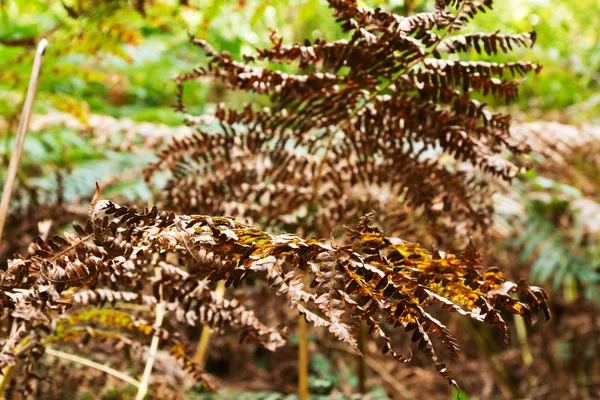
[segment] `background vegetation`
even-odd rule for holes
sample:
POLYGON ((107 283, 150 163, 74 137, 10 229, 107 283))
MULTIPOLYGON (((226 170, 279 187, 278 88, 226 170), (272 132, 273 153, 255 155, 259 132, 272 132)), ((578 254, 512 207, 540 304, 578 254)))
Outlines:
MULTIPOLYGON (((141 169, 156 155, 152 149, 166 138, 183 133, 183 115, 174 111, 176 83, 168 79, 207 61, 189 42, 188 33, 201 38, 238 58, 269 42, 268 27, 277 27, 287 43, 309 38, 346 38, 322 0, 151 1, 141 9, 129 1, 101 2, 93 1, 3 0, 0 4, 0 161, 7 166, 38 39, 46 37, 50 42, 35 103, 35 112, 20 169, 18 194, 25 200, 38 187, 39 196, 62 197, 73 216, 86 214, 83 206, 93 194, 89 181, 101 182, 107 197, 142 203, 153 200, 141 177, 141 169)), ((453 367, 456 373, 469 377, 463 385, 468 398, 514 397, 516 392, 531 398, 547 398, 558 384, 567 398, 595 398, 600 396, 600 322, 598 317, 600 273, 600 166, 597 155, 600 149, 600 33, 595 26, 600 7, 597 1, 508 0, 494 3, 495 12, 480 16, 468 28, 473 31, 537 32, 536 47, 515 49, 517 57, 542 63, 543 71, 523 84, 519 101, 508 109, 517 116, 516 134, 533 139, 532 169, 516 179, 512 188, 507 187, 496 199, 496 224, 487 244, 488 265, 498 264, 509 271, 513 280, 523 277, 550 290, 554 319, 548 326, 530 326, 517 319, 510 322, 516 335, 510 345, 498 345, 493 332, 479 326, 455 322, 465 345, 466 359, 453 367)), ((224 380, 233 397, 283 398, 294 390, 293 367, 285 358, 295 358, 294 335, 289 349, 276 355, 257 353, 241 354, 228 337, 216 337, 206 367, 224 380), (243 369, 227 359, 235 356, 243 369)), ((451 392, 420 359, 410 365, 394 365, 374 356, 369 361, 369 382, 371 398, 450 398, 451 392)), ((358 391, 356 370, 343 363, 344 352, 322 336, 311 336, 311 392, 347 394, 358 391)), ((260 96, 228 91, 208 80, 185 92, 185 101, 196 115, 213 111, 220 101, 235 104, 265 101, 260 96)), ((366 0, 365 4, 410 14, 432 9, 434 2, 392 0, 388 1, 366 0)), ((32 241, 20 216, 27 216, 35 224, 49 215, 34 215, 32 204, 26 201, 13 211, 13 224, 21 224, 21 246, 32 241)), ((5 261, 15 249, 0 242, 0 260, 5 261)), ((101 397, 119 396, 107 386, 101 397)), ((60 219, 57 215, 49 217, 65 225, 71 218, 60 219)), ((79 396, 92 396, 84 387, 79 396)), ((5 168, 0 168, 0 181, 4 180, 5 168)), ((500 102, 493 106, 502 109, 508 107, 500 102)), ((192 391, 189 396, 207 396, 192 391)))

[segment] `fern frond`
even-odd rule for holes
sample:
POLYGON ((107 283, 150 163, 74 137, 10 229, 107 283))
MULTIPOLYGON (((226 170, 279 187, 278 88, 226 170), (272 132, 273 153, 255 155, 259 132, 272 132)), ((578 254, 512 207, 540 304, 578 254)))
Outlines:
POLYGON ((465 52, 474 49, 479 55, 482 51, 489 55, 495 55, 499 53, 507 53, 517 47, 532 47, 535 43, 537 34, 534 31, 518 34, 480 33, 476 33, 453 36, 443 41, 435 50, 439 53, 452 53, 465 52))
MULTIPOLYGON (((516 284, 507 282, 498 269, 480 272, 480 257, 470 245, 460 258, 437 251, 430 253, 415 244, 384 236, 380 230, 370 225, 370 216, 363 217, 355 229, 347 229, 348 244, 342 246, 315 239, 304 240, 295 235, 268 233, 228 218, 193 215, 177 215, 152 209, 140 213, 104 200, 97 203, 90 226, 96 248, 89 253, 100 256, 102 261, 122 257, 120 266, 159 263, 165 274, 162 281, 154 284, 163 286, 165 302, 176 303, 175 310, 197 310, 197 318, 215 326, 227 325, 246 329, 267 347, 275 348, 282 342, 281 334, 264 327, 234 301, 223 300, 219 302, 203 289, 202 280, 214 281, 225 280, 227 285, 239 286, 250 276, 263 276, 279 294, 287 297, 290 305, 306 316, 307 320, 319 326, 324 326, 339 339, 357 349, 355 333, 362 320, 367 321, 373 334, 384 341, 384 352, 388 352, 390 341, 382 326, 400 326, 413 334, 413 340, 433 361, 439 373, 455 385, 454 379, 443 363, 438 360, 430 335, 437 336, 457 358, 458 346, 449 331, 425 310, 432 304, 441 303, 444 308, 499 327, 507 339, 507 327, 499 312, 503 310, 535 319, 539 311, 548 314, 545 291, 521 281, 516 284), (306 270, 314 280, 308 289, 300 281, 306 270), (187 271, 174 266, 167 268, 168 260, 177 260, 187 271), (118 243, 128 243, 133 251, 118 243), (246 324, 235 321, 246 320, 246 324)), ((112 310, 92 310, 67 316, 59 326, 90 321, 147 333, 154 328, 132 318, 127 314, 112 310)), ((130 285, 129 280, 118 277, 118 267, 98 271, 97 284, 109 284, 116 288, 130 285)), ((133 295, 96 290, 95 295, 86 292, 73 298, 85 302, 104 298, 136 300, 133 295)), ((59 258, 42 258, 35 256, 23 262, 34 268, 52 263, 51 270, 66 268, 59 258)), ((68 249, 64 257, 69 258, 74 253, 85 251, 85 246, 68 249)), ((195 319, 181 313, 177 319, 193 326, 195 319)), ((50 289, 60 291, 65 284, 49 281, 50 289)), ((393 351, 394 358, 404 362, 408 359, 393 351)), ((55 303, 60 299, 52 296, 46 302, 55 303)), ((83 281, 69 281, 70 286, 83 281)))
MULTIPOLYGON (((311 229, 321 237, 346 220, 347 215, 363 215, 373 209, 386 210, 376 193, 387 193, 398 202, 415 206, 436 239, 463 223, 486 231, 490 218, 489 187, 483 175, 510 180, 521 167, 520 155, 529 148, 510 137, 510 116, 489 112, 484 104, 472 99, 477 94, 515 101, 523 75, 541 70, 537 64, 524 61, 497 63, 481 61, 456 61, 440 59, 441 54, 482 47, 489 54, 509 52, 517 46, 534 44, 536 34, 504 35, 499 33, 454 35, 475 14, 491 8, 492 1, 439 1, 434 12, 405 17, 379 9, 361 7, 353 0, 331 0, 329 4, 342 29, 352 34, 348 41, 285 44, 275 30, 270 31, 272 46, 236 62, 227 52, 220 53, 204 41, 190 38, 209 57, 208 65, 174 78, 180 88, 176 109, 186 111, 182 98, 185 83, 209 75, 231 88, 268 95, 271 105, 258 111, 248 104, 240 112, 218 106, 212 127, 205 126, 207 119, 188 115, 188 124, 198 130, 197 136, 176 141, 161 153, 157 162, 145 171, 148 180, 159 170, 167 170, 171 177, 166 188, 166 205, 180 212, 231 215, 265 227, 294 231, 311 229), (268 63, 298 63, 298 72, 291 74, 276 70, 268 63), (430 201, 445 192, 441 213, 439 202, 430 201), (507 150, 515 156, 509 161, 500 156, 507 150), (464 174, 458 164, 467 164, 471 172, 464 174), (432 190, 432 195, 418 188, 422 186, 432 190)), ((457 229, 449 236, 460 237, 463 232, 457 229)))

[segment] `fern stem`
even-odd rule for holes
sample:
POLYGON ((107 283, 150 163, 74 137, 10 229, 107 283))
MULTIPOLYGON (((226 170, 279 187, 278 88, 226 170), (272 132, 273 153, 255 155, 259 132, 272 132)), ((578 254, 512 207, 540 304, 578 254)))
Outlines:
MULTIPOLYGON (((206 355, 208 347, 210 340, 211 331, 210 326, 204 325, 202 329, 201 336, 198 343, 194 359, 199 365, 203 370, 206 362, 206 355)), ((217 283, 215 293, 218 298, 223 298, 225 291, 225 282, 226 281, 222 280, 217 283)))
POLYGON ((533 357, 528 343, 527 336, 527 330, 524 321, 523 317, 519 315, 514 315, 515 329, 519 344, 522 349, 522 357, 524 364, 528 367, 533 363, 533 357))
POLYGON ((41 68, 43 56, 49 41, 42 39, 38 44, 31 75, 27 91, 26 98, 18 128, 17 135, 10 161, 0 203, 0 241, 1 243, 3 230, 5 224, 14 182, 17 175, 20 160, 29 123, 41 68))
MULTIPOLYGON (((307 213, 310 213, 312 210, 315 198, 317 194, 319 186, 323 172, 323 168, 333 144, 333 140, 335 136, 335 132, 329 135, 324 154, 317 167, 316 174, 313 184, 311 195, 307 209, 307 213)), ((307 216, 304 229, 303 236, 306 234, 308 219, 308 214, 307 216)))
MULTIPOLYGON (((307 323, 304 316, 300 315, 298 319, 298 335, 299 345, 298 368, 298 386, 299 400, 308 400, 309 393, 308 380, 309 361, 308 346, 308 332, 307 323)), ((315 197, 316 197, 323 172, 324 163, 326 162, 329 152, 332 147, 335 133, 332 133, 329 137, 326 146, 325 152, 317 167, 316 174, 313 184, 312 191, 307 206, 307 214, 302 226, 301 236, 305 237, 308 230, 309 217, 313 211, 315 197)), ((307 278, 307 272, 304 276, 305 285, 307 278)))
MULTIPOLYGON (((390 79, 387 83, 370 94, 366 101, 354 109, 345 122, 347 124, 368 104, 387 89, 406 72, 410 70, 414 66, 423 61, 428 55, 432 54, 442 41, 450 32, 452 26, 462 13, 465 3, 462 3, 457 12, 456 16, 449 25, 449 27, 440 37, 436 43, 432 46, 431 50, 415 60, 390 79)), ((313 207, 314 201, 318 191, 319 185, 323 171, 323 168, 333 144, 333 140, 335 136, 335 132, 332 132, 329 136, 325 149, 325 152, 318 165, 316 171, 316 175, 313 182, 313 186, 310 199, 309 197, 307 213, 311 212, 313 207)), ((309 214, 307 216, 303 228, 302 236, 306 235, 309 214)))
MULTIPOLYGON (((308 400, 309 394, 308 378, 309 372, 309 363, 308 340, 308 329, 307 322, 303 314, 298 316, 298 326, 297 330, 298 334, 298 392, 299 400, 308 400)), ((308 276, 307 270, 303 276, 305 286, 308 276)), ((305 222, 303 235, 306 233, 308 218, 305 222)))
POLYGON ((4 395, 5 390, 12 377, 12 374, 14 369, 14 365, 11 365, 7 367, 2 371, 2 380, 0 383, 0 398, 3 399, 5 398, 4 395))
MULTIPOLYGON (((163 299, 163 287, 161 283, 159 287, 159 301, 156 306, 156 314, 154 327, 156 331, 152 339, 149 352, 148 357, 136 397, 136 400, 143 400, 148 391, 148 387, 152 372, 153 366, 156 356, 160 339, 159 330, 162 325, 166 309, 163 299)), ((160 267, 156 267, 155 272, 155 276, 157 280, 163 279, 162 278, 160 267)))
POLYGON ((367 391, 366 378, 366 361, 367 355, 366 350, 366 343, 367 335, 365 323, 363 322, 360 326, 359 330, 358 343, 359 348, 362 353, 362 356, 359 356, 358 376, 359 382, 359 392, 364 395, 367 391))
MULTIPOLYGON (((82 238, 81 238, 76 242, 65 248, 59 252, 54 255, 49 261, 51 262, 55 261, 65 254, 66 254, 75 248, 89 239, 93 236, 93 234, 89 234, 82 238)), ((50 281, 55 282, 60 282, 62 281, 53 280, 47 277, 44 277, 50 281)))
MULTIPOLYGON (((515 328, 516 334, 521 350, 523 363, 527 369, 533 364, 533 358, 527 337, 527 329, 523 317, 519 315, 514 315, 513 317, 515 324, 515 328)), ((537 377, 533 374, 529 374, 529 384, 533 387, 537 387, 537 377)))
POLYGON ((82 357, 71 354, 64 352, 48 347, 46 347, 45 354, 58 358, 66 360, 86 366, 103 372, 117 378, 134 386, 140 388, 141 383, 128 375, 117 370, 107 366, 82 357))
POLYGON ((308 352, 308 334, 307 323, 304 317, 300 315, 298 322, 299 349, 298 364, 298 390, 299 400, 308 400, 309 395, 308 378, 308 365, 309 361, 308 352))
POLYGON ((130 310, 141 312, 147 312, 151 311, 151 307, 144 305, 138 304, 134 304, 122 302, 117 302, 114 307, 117 309, 130 310))

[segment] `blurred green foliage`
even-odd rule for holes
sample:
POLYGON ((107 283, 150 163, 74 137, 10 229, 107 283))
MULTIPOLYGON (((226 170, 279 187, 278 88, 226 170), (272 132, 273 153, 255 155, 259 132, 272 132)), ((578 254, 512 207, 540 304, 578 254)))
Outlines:
MULTIPOLYGON (((188 33, 209 40, 216 48, 228 51, 237 57, 253 51, 255 46, 265 45, 269 41, 268 26, 278 27, 288 40, 325 36, 329 37, 339 33, 332 17, 314 18, 329 13, 325 2, 317 0, 239 1, 191 1, 188 6, 181 5, 179 1, 157 1, 147 4, 144 11, 145 16, 127 1, 65 1, 66 7, 59 1, 36 0, 32 1, 10 0, 1 3, 0 32, 0 114, 9 119, 16 117, 27 84, 36 42, 44 36, 51 42, 45 58, 42 78, 39 83, 36 112, 44 112, 52 109, 69 112, 84 121, 90 112, 129 117, 139 120, 156 121, 176 125, 181 123, 182 118, 169 109, 174 102, 174 85, 170 78, 201 63, 201 52, 188 43, 188 33)), ((190 103, 203 104, 220 99, 218 88, 211 93, 206 85, 196 90, 190 103)))
MULTIPOLYGON (((221 394, 194 394, 190 393, 188 398, 192 400, 298 400, 298 394, 284 394, 272 392, 252 392, 230 391, 223 390, 221 394)), ((310 394, 310 400, 389 400, 390 398, 381 387, 377 387, 366 394, 358 394, 351 396, 347 396, 340 394, 330 394, 326 395, 310 394)))
POLYGON ((600 304, 598 293, 600 286, 600 247, 598 241, 598 232, 589 226, 598 226, 600 216, 582 212, 582 207, 593 207, 600 209, 597 204, 588 199, 575 187, 539 175, 533 170, 525 174, 521 180, 516 181, 514 185, 525 205, 525 212, 518 216, 514 224, 514 229, 521 233, 506 245, 510 248, 520 250, 519 265, 531 265, 530 279, 546 285, 550 284, 569 301, 575 301, 579 295, 586 300, 600 304))
MULTIPOLYGON (((174 102, 174 85, 169 78, 201 63, 203 57, 188 41, 188 33, 208 40, 216 49, 229 51, 235 58, 254 49, 269 42, 268 27, 277 27, 286 41, 292 42, 323 37, 333 40, 343 36, 324 0, 193 0, 189 1, 167 0, 148 2, 142 12, 129 1, 72 0, 63 2, 48 0, 5 0, 0 3, 0 114, 9 119, 16 117, 27 84, 35 43, 42 37, 48 38, 50 43, 36 102, 37 112, 55 109, 72 113, 83 121, 90 112, 130 117, 137 120, 156 121, 177 125, 183 120, 168 107, 174 102)), ((543 74, 526 82, 518 106, 529 115, 538 116, 555 111, 563 117, 579 119, 591 117, 600 110, 600 98, 595 94, 600 84, 600 35, 594 20, 600 13, 600 3, 595 0, 572 2, 561 0, 508 0, 495 3, 495 12, 478 17, 469 29, 510 33, 537 30, 539 43, 532 49, 519 49, 515 56, 538 61, 544 65, 543 74)), ((381 6, 402 14, 419 12, 433 7, 433 1, 415 0, 363 0, 367 6, 381 6)), ((187 104, 203 104, 205 108, 226 96, 220 88, 201 85, 198 90, 186 92, 193 97, 187 104)), ((237 93, 233 99, 241 103, 243 99, 237 93)))
POLYGON ((598 17, 600 13, 600 3, 596 0, 568 1, 560 0, 507 0, 494 2, 494 12, 477 18, 469 28, 474 31, 501 29, 501 33, 514 33, 535 30, 537 34, 537 44, 531 49, 518 49, 516 55, 543 64, 543 70, 536 78, 526 80, 521 90, 520 109, 530 117, 538 119, 548 113, 557 113, 554 117, 579 122, 598 117, 600 113, 600 33, 598 27, 598 17))

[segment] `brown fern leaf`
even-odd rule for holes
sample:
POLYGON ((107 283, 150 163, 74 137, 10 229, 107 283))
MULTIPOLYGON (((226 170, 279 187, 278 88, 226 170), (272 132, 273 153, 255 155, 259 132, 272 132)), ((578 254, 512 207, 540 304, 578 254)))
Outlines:
POLYGON ((207 75, 225 83, 230 88, 268 95, 271 105, 259 111, 248 105, 240 112, 219 106, 213 121, 188 115, 188 124, 198 129, 198 136, 174 142, 145 173, 148 180, 160 169, 170 171, 171 178, 166 188, 166 205, 181 212, 231 215, 263 226, 324 236, 352 215, 362 215, 375 208, 385 215, 390 202, 376 200, 386 194, 418 210, 434 237, 467 237, 470 230, 488 227, 491 213, 490 192, 486 175, 509 180, 522 167, 518 156, 529 148, 510 137, 510 116, 492 113, 473 97, 477 94, 515 101, 524 74, 541 70, 536 64, 521 60, 499 64, 481 61, 451 61, 446 55, 474 48, 489 55, 509 52, 517 46, 533 45, 536 34, 503 35, 497 32, 455 35, 476 14, 491 8, 491 0, 438 1, 434 12, 404 17, 378 9, 359 7, 354 0, 334 0, 328 1, 342 29, 352 34, 348 41, 285 44, 275 30, 271 32, 272 46, 236 62, 228 53, 219 53, 205 41, 190 39, 209 56, 208 65, 175 78, 180 90, 177 110, 187 110, 181 101, 184 83, 207 75), (283 62, 297 64, 297 74, 287 74, 268 65, 283 62), (500 155, 508 149, 515 156, 509 161, 500 155))
POLYGON ((453 36, 442 42, 436 49, 438 53, 452 53, 463 52, 475 49, 478 54, 482 54, 482 50, 488 55, 494 55, 500 52, 507 53, 517 47, 532 47, 535 43, 537 34, 533 31, 525 33, 508 35, 496 33, 489 34, 483 33, 478 33, 453 36))
MULTIPOLYGON (((370 216, 363 217, 355 229, 346 229, 349 243, 342 246, 314 239, 304 240, 295 235, 268 233, 223 217, 177 215, 152 209, 141 213, 103 200, 91 224, 94 228, 92 240, 98 247, 92 254, 102 254, 103 262, 113 259, 115 243, 128 242, 136 252, 123 252, 121 263, 139 265, 151 263, 164 271, 163 280, 153 282, 165 288, 164 299, 170 304, 179 321, 193 326, 197 319, 218 327, 232 326, 244 329, 267 347, 275 348, 282 342, 282 335, 263 326, 235 301, 217 300, 205 287, 204 279, 211 281, 225 280, 227 285, 238 286, 251 275, 265 277, 279 294, 287 297, 291 305, 317 326, 324 326, 339 339, 357 349, 355 332, 363 319, 370 325, 372 334, 383 341, 384 352, 390 352, 390 339, 383 328, 401 326, 411 333, 420 350, 431 358, 440 374, 456 385, 448 369, 439 359, 429 336, 437 336, 457 359, 459 348, 448 329, 426 311, 433 303, 440 303, 443 309, 498 326, 507 338, 507 326, 500 314, 500 309, 534 319, 540 311, 548 316, 545 291, 522 282, 508 283, 498 269, 480 271, 480 257, 470 245, 460 258, 435 250, 432 255, 415 244, 384 236, 380 230, 370 224, 370 216), (307 288, 300 283, 305 270, 313 277, 313 283, 307 288), (191 273, 169 264, 169 260, 179 260, 191 273), (519 299, 513 298, 510 293, 518 294, 519 299), (235 322, 246 319, 247 323, 235 322)), ((86 321, 87 312, 92 320, 149 334, 153 327, 136 322, 125 314, 107 310, 106 319, 99 309, 69 316, 63 321, 86 321)), ((136 300, 133 295, 96 290, 95 294, 74 295, 77 301, 100 301, 104 298, 136 300)), ((119 278, 117 269, 106 269, 99 273, 97 283, 131 288, 129 280, 119 278)), ((24 263, 56 263, 51 268, 61 268, 59 258, 41 259, 36 256, 24 263)), ((49 281, 51 292, 64 284, 49 281)), ((409 359, 394 351, 393 357, 403 362, 409 359)), ((156 294, 143 302, 149 305, 157 299, 156 294)), ((59 300, 52 296, 45 301, 51 305, 59 300)), ((148 275, 142 282, 152 281, 148 275)), ((16 304, 24 300, 14 297, 16 304)), ((68 257, 65 250, 56 249, 68 257)), ((80 247, 67 252, 81 251, 80 247)))

